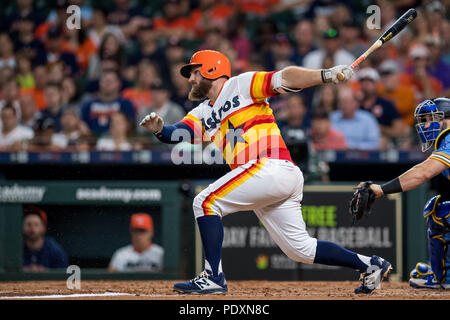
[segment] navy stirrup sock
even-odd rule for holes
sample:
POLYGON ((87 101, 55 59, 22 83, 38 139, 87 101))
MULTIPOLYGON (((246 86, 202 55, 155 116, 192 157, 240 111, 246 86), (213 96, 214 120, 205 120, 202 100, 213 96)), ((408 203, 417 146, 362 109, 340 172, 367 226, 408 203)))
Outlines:
POLYGON ((205 256, 205 260, 209 263, 213 276, 217 276, 219 273, 219 269, 221 261, 221 253, 224 234, 223 233, 223 225, 220 217, 216 215, 208 215, 197 218, 197 223, 200 233, 202 241, 205 256))
POLYGON ((369 266, 360 259, 359 255, 333 242, 317 240, 317 244, 316 253, 314 263, 337 266, 349 267, 360 271, 364 273, 369 266))

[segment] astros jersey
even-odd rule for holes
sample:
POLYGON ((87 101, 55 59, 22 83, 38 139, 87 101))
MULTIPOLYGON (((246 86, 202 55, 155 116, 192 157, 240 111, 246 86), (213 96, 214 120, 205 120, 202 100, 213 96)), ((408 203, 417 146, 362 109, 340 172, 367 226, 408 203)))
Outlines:
POLYGON ((447 169, 442 173, 446 178, 450 180, 450 128, 446 128, 448 129, 443 130, 440 134, 436 140, 435 147, 435 151, 431 154, 430 158, 437 160, 447 165, 449 168, 447 169))
POLYGON ((288 150, 282 138, 271 108, 267 100, 269 97, 277 95, 271 88, 271 82, 274 72, 247 72, 231 78, 225 82, 214 104, 211 105, 210 100, 206 100, 184 117, 181 122, 188 126, 194 133, 194 142, 212 141, 222 153, 225 160, 229 165, 233 169, 252 160, 264 157, 276 159, 282 159, 292 161, 288 150))

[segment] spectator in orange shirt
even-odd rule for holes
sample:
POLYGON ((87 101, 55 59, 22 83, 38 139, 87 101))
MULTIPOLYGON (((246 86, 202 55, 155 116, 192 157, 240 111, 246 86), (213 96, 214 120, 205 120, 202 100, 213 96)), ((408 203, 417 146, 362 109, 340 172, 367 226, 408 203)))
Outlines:
POLYGON ((409 55, 412 60, 412 66, 409 74, 403 74, 400 78, 400 82, 413 88, 415 95, 416 104, 417 104, 425 99, 430 99, 439 96, 442 91, 442 84, 440 81, 428 74, 426 69, 429 56, 429 49, 424 45, 418 44, 410 48, 409 55))
POLYGON ((153 20, 153 25, 155 32, 157 30, 158 36, 166 38, 173 36, 181 39, 190 38, 194 37, 192 22, 189 18, 182 15, 182 8, 180 0, 166 0, 164 4, 163 11, 163 16, 157 17, 153 20))
POLYGON ((97 51, 97 49, 94 43, 90 38, 86 36, 86 33, 84 29, 67 29, 66 33, 68 37, 62 44, 63 50, 71 52, 75 54, 77 63, 78 63, 81 73, 85 73, 87 69, 90 59, 97 51))
POLYGON ((252 14, 261 16, 265 16, 275 5, 279 4, 280 0, 232 0, 232 3, 237 6, 238 10, 239 11, 248 14, 252 14))
POLYGON ((379 69, 381 80, 378 87, 378 92, 380 96, 393 102, 397 110, 400 114, 403 120, 408 127, 411 127, 414 123, 414 112, 416 104, 413 90, 410 86, 400 83, 399 79, 401 71, 397 63, 393 60, 386 60, 380 65, 379 69))
POLYGON ((34 83, 34 88, 26 89, 21 89, 21 94, 25 94, 30 93, 33 95, 38 112, 46 108, 46 102, 44 93, 44 89, 48 81, 47 67, 43 65, 38 65, 40 66, 35 67, 33 71, 34 83))
POLYGON ((134 106, 136 112, 143 108, 148 108, 151 104, 151 93, 150 88, 152 84, 157 77, 157 73, 156 69, 154 65, 149 63, 145 63, 140 65, 138 69, 137 81, 136 86, 125 89, 122 94, 124 98, 131 100, 134 106))
POLYGON ((332 128, 328 112, 320 106, 311 114, 311 125, 310 134, 312 141, 314 150, 344 150, 348 148, 345 137, 342 133, 332 128))
POLYGON ((233 7, 227 4, 222 0, 200 0, 199 7, 191 11, 190 17, 191 23, 195 31, 197 37, 201 37, 204 36, 206 29, 213 28, 218 28, 222 30, 225 28, 229 18, 236 11, 233 7))

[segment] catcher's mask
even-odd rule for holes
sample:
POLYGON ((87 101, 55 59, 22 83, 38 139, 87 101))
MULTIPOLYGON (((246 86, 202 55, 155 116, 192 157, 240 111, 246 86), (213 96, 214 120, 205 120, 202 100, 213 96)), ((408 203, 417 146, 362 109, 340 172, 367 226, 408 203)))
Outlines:
POLYGON ((423 152, 429 149, 437 138, 441 130, 441 122, 444 118, 444 112, 439 110, 437 104, 432 100, 427 99, 419 104, 416 108, 414 113, 416 121, 417 122, 415 126, 421 141, 421 147, 423 152))
POLYGON ((196 67, 201 66, 200 70, 200 74, 207 79, 214 80, 224 76, 231 78, 231 66, 230 62, 227 57, 223 54, 217 51, 211 50, 202 50, 195 53, 190 59, 190 63, 183 66, 180 70, 181 75, 186 78, 190 77, 191 70, 196 67))

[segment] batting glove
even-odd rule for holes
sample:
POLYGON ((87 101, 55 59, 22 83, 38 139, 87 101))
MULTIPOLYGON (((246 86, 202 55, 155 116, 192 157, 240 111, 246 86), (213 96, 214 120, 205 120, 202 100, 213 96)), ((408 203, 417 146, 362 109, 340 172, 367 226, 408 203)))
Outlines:
POLYGON ((149 115, 145 116, 139 124, 141 126, 142 126, 149 131, 155 134, 160 133, 164 125, 164 121, 162 117, 158 116, 155 112, 153 112, 149 115))
POLYGON ((351 67, 346 65, 339 65, 332 68, 322 70, 322 79, 324 83, 329 83, 331 82, 337 84, 341 82, 344 82, 348 80, 352 77, 354 73, 351 67), (340 80, 339 81, 338 74, 342 73, 345 76, 340 80))

